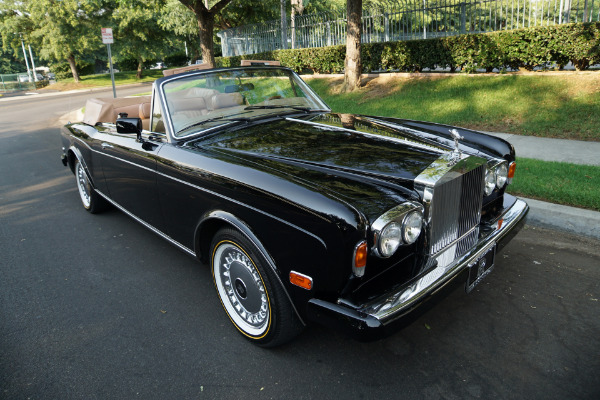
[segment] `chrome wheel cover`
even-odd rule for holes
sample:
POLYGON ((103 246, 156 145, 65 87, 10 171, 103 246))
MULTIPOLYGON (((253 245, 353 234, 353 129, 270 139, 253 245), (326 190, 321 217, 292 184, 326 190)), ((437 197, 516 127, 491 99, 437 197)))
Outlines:
POLYGON ((232 321, 245 335, 258 339, 268 331, 271 320, 268 296, 262 277, 251 259, 243 250, 233 243, 228 241, 223 241, 216 246, 213 257, 213 271, 215 284, 223 305, 232 321))
POLYGON ((81 200, 83 204, 86 209, 90 207, 91 203, 91 191, 92 189, 89 180, 85 171, 82 165, 78 161, 75 173, 76 175, 77 185, 81 200))

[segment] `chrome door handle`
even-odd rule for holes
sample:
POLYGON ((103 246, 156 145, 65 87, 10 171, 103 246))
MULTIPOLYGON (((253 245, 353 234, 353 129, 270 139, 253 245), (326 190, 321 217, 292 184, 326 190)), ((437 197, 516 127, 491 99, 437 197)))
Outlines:
POLYGON ((109 148, 113 148, 114 147, 110 144, 105 142, 104 141, 101 145, 102 148, 105 149, 109 148))

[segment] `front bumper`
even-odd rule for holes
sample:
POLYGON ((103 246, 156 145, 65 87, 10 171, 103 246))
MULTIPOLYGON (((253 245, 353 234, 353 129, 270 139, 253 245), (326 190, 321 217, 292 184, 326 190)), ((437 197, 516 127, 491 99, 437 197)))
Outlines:
POLYGON ((495 244, 499 250, 519 231, 524 224, 529 208, 524 201, 517 199, 500 217, 494 227, 481 234, 478 243, 468 252, 447 266, 443 267, 438 266, 415 280, 400 286, 364 304, 358 305, 353 307, 340 301, 333 303, 318 299, 311 299, 308 304, 307 317, 314 321, 344 331, 359 340, 373 340, 382 337, 411 322, 419 313, 413 312, 418 308, 427 309, 421 306, 428 300, 436 297, 441 299, 445 290, 451 287, 451 283, 466 282, 465 274, 469 266, 495 244), (465 279, 459 280, 460 275, 465 279))

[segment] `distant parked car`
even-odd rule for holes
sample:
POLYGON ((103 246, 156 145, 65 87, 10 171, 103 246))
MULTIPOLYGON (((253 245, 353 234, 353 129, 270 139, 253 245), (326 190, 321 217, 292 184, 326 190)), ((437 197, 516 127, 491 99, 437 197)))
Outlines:
POLYGON ((163 62, 158 62, 154 64, 149 68, 152 69, 162 69, 167 68, 166 64, 163 62))

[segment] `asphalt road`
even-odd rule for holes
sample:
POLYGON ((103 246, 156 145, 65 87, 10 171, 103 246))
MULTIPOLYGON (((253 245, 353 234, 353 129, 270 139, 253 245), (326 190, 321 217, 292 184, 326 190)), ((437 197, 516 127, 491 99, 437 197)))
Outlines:
POLYGON ((241 399, 245 398, 344 399, 377 398, 422 399, 600 399, 600 264, 600 243, 551 231, 527 228, 498 257, 496 270, 469 296, 459 290, 407 328, 382 341, 363 344, 318 326, 308 328, 297 340, 279 349, 267 350, 249 345, 229 323, 212 286, 209 269, 115 210, 98 215, 88 214, 80 205, 73 175, 59 162, 60 144, 56 120, 59 115, 83 105, 89 94, 27 99, 0 103, 0 398, 6 399, 241 399))

